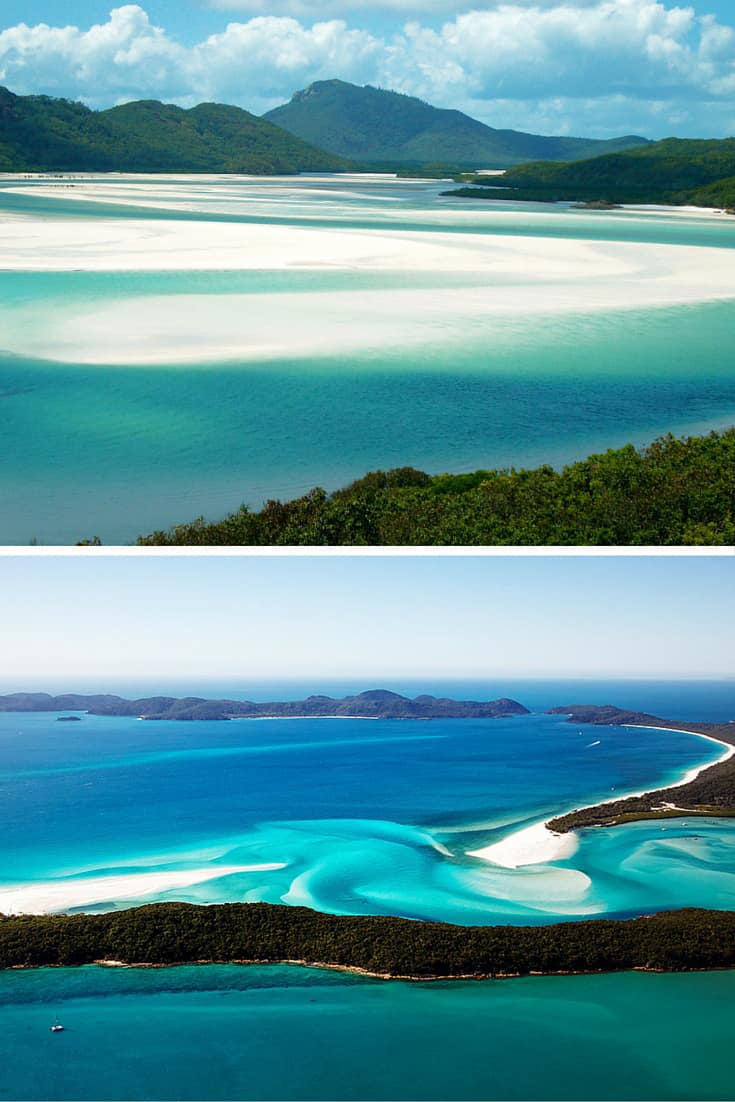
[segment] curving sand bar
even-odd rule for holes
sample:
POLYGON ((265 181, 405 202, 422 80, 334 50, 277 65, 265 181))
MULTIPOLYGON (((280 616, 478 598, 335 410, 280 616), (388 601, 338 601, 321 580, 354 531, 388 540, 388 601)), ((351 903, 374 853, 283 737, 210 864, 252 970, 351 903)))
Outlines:
POLYGON ((38 914, 62 912, 74 908, 107 903, 117 900, 143 900, 148 896, 157 896, 166 891, 184 888, 234 874, 252 871, 266 871, 283 868, 283 864, 211 865, 203 868, 173 871, 161 871, 25 883, 0 886, 0 914, 38 914))
POLYGON ((528 317, 552 316, 674 306, 735 298, 735 250, 622 242, 592 242, 539 237, 297 227, 172 221, 31 219, 0 222, 0 254, 5 271, 318 271, 351 274, 402 273, 404 287, 336 290, 258 290, 257 275, 253 293, 190 294, 115 293, 97 299, 80 296, 61 302, 32 302, 0 308, 4 349, 15 354, 63 362, 137 365, 302 358, 427 345, 436 347, 464 340, 503 342, 512 327, 526 328, 528 317), (442 274, 444 287, 420 287, 420 276, 442 274))
MULTIPOLYGON (((506 868, 516 868, 528 865, 543 864, 572 856, 578 847, 578 835, 573 831, 563 834, 550 830, 543 820, 512 833, 500 841, 467 853, 467 854, 506 868)), ((690 734, 721 746, 723 751, 719 758, 688 770, 680 780, 674 784, 668 783, 632 792, 618 793, 614 796, 595 805, 600 806, 624 799, 679 787, 690 783, 703 771, 732 757, 735 753, 735 747, 712 736, 683 729, 636 725, 629 725, 644 730, 675 731, 679 733, 690 734)))

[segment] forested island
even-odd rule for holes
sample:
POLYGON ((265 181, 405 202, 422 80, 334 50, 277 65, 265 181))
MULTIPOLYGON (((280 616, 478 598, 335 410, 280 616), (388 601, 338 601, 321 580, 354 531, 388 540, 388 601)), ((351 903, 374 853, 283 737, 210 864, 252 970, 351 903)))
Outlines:
POLYGON ((607 545, 735 545, 735 428, 721 432, 681 439, 668 434, 642 450, 630 445, 593 456, 557 471, 548 464, 531 470, 481 470, 464 474, 431 475, 409 467, 371 472, 344 488, 328 494, 322 487, 291 501, 270 500, 257 513, 244 506, 221 521, 209 522, 202 518, 138 538, 138 545, 607 545))
MULTIPOLYGON (((532 162, 510 169, 496 181, 498 187, 466 187, 443 194, 466 198, 542 202, 567 201, 608 207, 620 204, 649 204, 686 205, 735 209, 735 138, 704 140, 670 138, 627 151, 605 154, 572 163, 532 162)), ((475 177, 474 184, 487 185, 487 178, 475 177)))
POLYGON ((182 903, 160 903, 101 914, 89 914, 0 917, 0 968, 83 965, 102 962, 149 966, 194 963, 293 963, 353 970, 384 978, 417 979, 487 978, 542 974, 604 972, 629 970, 674 971, 735 968, 735 912, 686 909, 627 920, 599 919, 542 926, 462 926, 382 916, 333 916, 305 908, 261 903, 200 906, 182 903))
MULTIPOLYGON (((548 821, 548 828, 558 833, 565 833, 582 827, 599 826, 608 827, 639 820, 692 816, 735 817, 735 755, 704 769, 690 782, 573 811, 548 821)), ((705 735, 735 747, 735 723, 722 724, 667 720, 640 712, 622 710, 612 706, 572 705, 550 709, 549 714, 568 715, 569 722, 597 725, 656 727, 683 730, 705 735)))
POLYGON ((135 716, 145 720, 227 720, 257 718, 320 717, 346 717, 380 719, 495 718, 529 714, 528 709, 516 701, 506 698, 490 701, 461 701, 424 695, 411 699, 391 691, 377 689, 338 699, 322 695, 311 696, 304 700, 275 702, 213 700, 197 697, 179 698, 160 696, 130 700, 111 694, 84 695, 76 694, 15 693, 0 697, 0 712, 51 712, 80 711, 99 716, 135 716))

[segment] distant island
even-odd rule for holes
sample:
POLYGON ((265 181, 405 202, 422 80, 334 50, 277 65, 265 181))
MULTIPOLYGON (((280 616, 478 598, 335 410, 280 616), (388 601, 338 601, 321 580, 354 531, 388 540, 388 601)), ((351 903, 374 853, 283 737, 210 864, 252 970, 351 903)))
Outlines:
POLYGON ((639 820, 704 816, 735 817, 735 722, 722 724, 667 720, 641 712, 623 710, 612 706, 571 705, 551 709, 549 714, 568 715, 569 722, 596 725, 652 727, 686 731, 707 736, 733 748, 733 752, 728 758, 703 769, 689 782, 572 811, 547 822, 547 827, 554 832, 563 833, 590 826, 609 827, 639 820))
POLYGON ((601 919, 541 926, 462 926, 382 916, 333 916, 304 908, 262 903, 200 906, 182 903, 160 903, 101 914, 0 916, 0 969, 98 964, 152 967, 191 963, 284 963, 333 968, 386 979, 430 980, 484 978, 638 970, 659 972, 735 968, 735 912, 686 908, 628 920, 601 919))
MULTIPOLYGON (((735 138, 705 140, 669 138, 635 149, 596 156, 576 163, 558 164, 538 160, 512 168, 495 181, 497 187, 470 186, 444 193, 445 195, 496 201, 552 202, 567 201, 581 205, 609 209, 622 204, 645 204, 684 205, 735 210, 735 138)), ((487 178, 475 177, 474 184, 487 185, 487 178)))
MULTIPOLYGON (((270 500, 257 512, 244 507, 220 521, 198 519, 138 538, 139 546, 200 545, 497 545, 735 545, 735 428, 723 432, 681 439, 668 434, 642 450, 630 445, 595 455, 557 471, 547 464, 532 470, 479 470, 471 473, 430 475, 410 467, 371 472, 344 488, 328 494, 321 486, 293 501, 270 500)), ((96 538, 81 542, 100 543, 96 538)))
POLYGON ((147 720, 227 720, 257 718, 333 717, 382 719, 497 718, 529 714, 529 710, 516 701, 506 698, 486 702, 461 701, 424 695, 411 699, 391 691, 377 689, 338 699, 327 696, 311 696, 304 700, 266 703, 249 701, 212 700, 196 697, 179 698, 160 696, 131 700, 108 694, 91 695, 67 694, 53 696, 45 693, 17 693, 0 696, 0 712, 49 712, 82 711, 99 716, 135 716, 147 720))
POLYGON ((341 80, 320 80, 295 93, 289 102, 266 113, 264 118, 304 140, 337 155, 383 168, 442 164, 458 167, 499 169, 533 160, 569 161, 647 145, 647 139, 636 135, 604 140, 563 136, 550 137, 491 127, 457 110, 441 109, 415 97, 368 85, 363 87, 341 80))

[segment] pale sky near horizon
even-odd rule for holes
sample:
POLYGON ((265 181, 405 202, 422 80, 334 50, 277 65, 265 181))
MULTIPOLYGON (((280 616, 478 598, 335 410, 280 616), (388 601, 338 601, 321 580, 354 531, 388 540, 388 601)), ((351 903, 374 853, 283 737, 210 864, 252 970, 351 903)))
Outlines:
POLYGON ((115 679, 260 677, 358 676, 368 678, 410 675, 445 677, 735 677, 735 558, 681 557, 340 556, 154 557, 135 556, 0 557, 0 599, 4 640, 1 675, 4 689, 43 688, 44 675, 56 686, 67 675, 71 686, 101 676, 115 679))
POLYGON ((735 133, 735 5, 732 0, 692 0, 688 4, 664 0, 483 0, 307 0, 147 0, 120 4, 105 0, 3 0, 0 9, 0 82, 19 94, 42 93, 80 99, 98 108, 139 98, 158 98, 188 106, 206 99, 233 103, 260 114, 313 81, 336 77, 359 84, 370 83, 419 96, 441 107, 457 107, 495 127, 604 137, 632 132, 655 138, 673 135, 721 137, 735 133))

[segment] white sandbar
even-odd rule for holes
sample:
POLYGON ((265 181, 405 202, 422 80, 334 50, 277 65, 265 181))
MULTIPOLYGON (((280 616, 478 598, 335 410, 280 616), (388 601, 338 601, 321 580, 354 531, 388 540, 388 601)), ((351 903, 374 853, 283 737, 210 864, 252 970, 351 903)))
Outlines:
POLYGON ((254 871, 266 871, 283 868, 283 863, 232 866, 213 865, 203 868, 175 871, 156 871, 128 874, 5 885, 0 887, 0 914, 33 914, 54 913, 74 908, 121 900, 129 900, 187 887, 239 873, 254 871))
MULTIPOLYGON (((541 864, 572 856, 578 847, 578 838, 575 831, 559 834, 549 829, 544 820, 510 834, 499 842, 466 853, 507 868, 517 868, 522 866, 541 864)), ((735 747, 712 736, 689 730, 647 725, 620 725, 636 729, 668 731, 692 735, 717 744, 723 748, 723 752, 715 762, 709 762, 686 771, 682 779, 673 784, 664 784, 632 792, 619 793, 594 805, 598 806, 673 788, 678 788, 691 782, 702 772, 711 766, 725 761, 735 755, 735 747)), ((575 807, 562 815, 580 809, 575 807)), ((688 809, 681 809, 684 814, 688 809)))
POLYGON ((513 833, 500 841, 473 851, 467 851, 468 855, 482 859, 507 868, 518 868, 522 866, 542 864, 572 856, 578 847, 578 840, 573 833, 558 834, 548 829, 543 820, 513 833))

